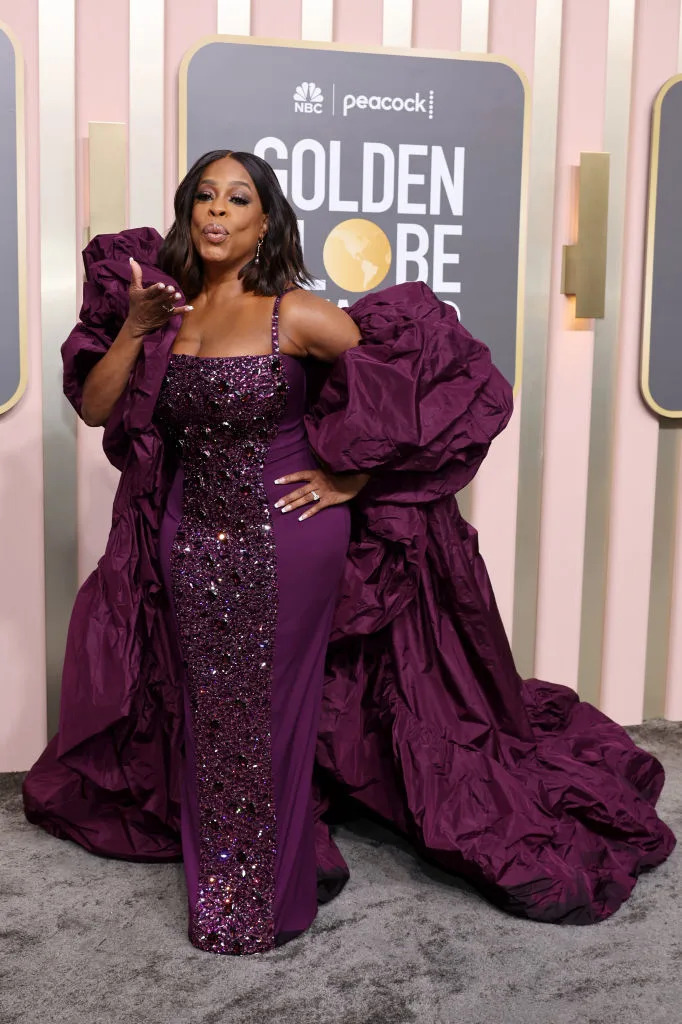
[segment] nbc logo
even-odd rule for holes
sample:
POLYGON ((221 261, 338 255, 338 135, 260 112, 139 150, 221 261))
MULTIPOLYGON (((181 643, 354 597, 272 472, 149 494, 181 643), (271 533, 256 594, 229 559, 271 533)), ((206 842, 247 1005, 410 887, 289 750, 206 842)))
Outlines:
POLYGON ((295 111, 305 113, 321 113, 324 97, 319 87, 313 82, 303 82, 301 85, 297 86, 293 95, 295 111))

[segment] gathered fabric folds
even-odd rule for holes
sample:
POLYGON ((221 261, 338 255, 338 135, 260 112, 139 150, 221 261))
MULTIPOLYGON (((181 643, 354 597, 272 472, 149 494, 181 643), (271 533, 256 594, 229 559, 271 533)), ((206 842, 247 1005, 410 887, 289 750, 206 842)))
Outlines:
MULTIPOLYGON (((316 844, 320 901, 338 892, 349 871, 325 821, 325 811, 340 788, 407 835, 422 854, 474 883, 490 900, 511 913, 549 922, 585 924, 609 917, 628 896, 640 872, 665 860, 676 838, 654 810, 665 776, 659 760, 636 746, 621 727, 562 684, 518 677, 474 529, 460 515, 455 494, 470 481, 512 411, 511 388, 491 362, 489 349, 463 329, 455 312, 421 283, 408 283, 367 295, 348 310, 362 332, 362 342, 335 361, 305 418, 308 437, 315 454, 334 472, 368 471, 371 479, 352 503, 351 539, 330 640, 316 755, 316 844)), ((103 448, 121 472, 107 550, 77 596, 68 636, 59 731, 23 783, 28 819, 99 854, 138 860, 176 859, 179 855, 179 798, 182 769, 182 694, 173 623, 159 570, 159 529, 173 472, 152 417, 179 320, 147 338, 130 382, 106 425, 103 448)), ((65 392, 79 414, 84 376, 113 341, 126 315, 130 254, 142 264, 144 284, 167 279, 155 266, 160 237, 150 228, 95 238, 85 251, 87 278, 80 322, 63 347, 65 392)))
MULTIPOLYGON (((167 329, 147 336, 129 384, 109 418, 103 436, 104 453, 122 473, 113 504, 112 525, 104 555, 78 592, 69 625, 63 670, 59 730, 24 781, 24 800, 27 817, 57 836, 72 839, 93 853, 138 861, 180 860, 180 750, 182 735, 182 695, 167 597, 162 585, 158 552, 159 529, 170 484, 161 437, 151 418, 177 327, 171 323, 167 329)), ((113 342, 127 314, 131 255, 142 265, 144 285, 161 280, 172 283, 154 264, 161 238, 152 228, 94 237, 84 252, 86 276, 80 320, 62 347, 65 394, 80 416, 84 378, 113 342)))
MULTIPOLYGON (((408 835, 424 855, 467 878, 505 911, 542 921, 585 924, 609 917, 629 895, 640 872, 666 859, 676 839, 654 810, 665 777, 659 761, 635 745, 624 729, 563 685, 518 676, 474 529, 460 516, 455 493, 473 477, 491 441, 511 415, 511 388, 491 363, 489 351, 460 326, 455 313, 423 284, 396 286, 361 299, 350 311, 362 332, 363 345, 338 359, 307 422, 312 448, 335 471, 369 469, 373 479, 357 498, 353 534, 329 650, 317 755, 318 766, 353 796, 408 835)), ((334 842, 320 817, 317 849, 334 842)))

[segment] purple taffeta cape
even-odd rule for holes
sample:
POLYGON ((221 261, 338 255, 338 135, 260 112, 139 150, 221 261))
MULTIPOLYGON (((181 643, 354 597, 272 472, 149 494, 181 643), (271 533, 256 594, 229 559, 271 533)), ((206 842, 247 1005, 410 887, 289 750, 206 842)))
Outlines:
MULTIPOLYGON (((640 872, 665 860, 676 839, 654 810, 665 776, 658 760, 635 745, 622 728, 565 686, 518 676, 473 529, 460 515, 455 494, 472 479, 493 438, 507 424, 512 408, 510 387, 491 362, 489 350, 461 326, 454 311, 421 283, 408 283, 367 295, 348 310, 362 332, 361 344, 337 358, 306 419, 313 451, 334 471, 368 470, 372 478, 354 502, 352 535, 330 642, 316 757, 317 855, 322 897, 337 892, 349 872, 325 822, 326 785, 351 795, 409 836, 421 853, 472 881, 490 900, 511 913, 543 921, 585 924, 609 917, 629 895, 640 872)), ((131 379, 107 423, 102 444, 110 461, 121 470, 106 553, 77 595, 67 640, 59 731, 25 780, 24 797, 28 819, 99 854, 143 861, 178 859, 182 697, 167 598, 159 575, 158 536, 171 477, 153 412, 179 322, 175 321, 146 339, 131 379)), ((151 228, 94 238, 84 252, 87 278, 80 321, 63 346, 65 393, 79 413, 83 379, 112 342, 126 316, 131 254, 142 264, 144 284, 169 279, 155 267, 161 237, 151 228)))

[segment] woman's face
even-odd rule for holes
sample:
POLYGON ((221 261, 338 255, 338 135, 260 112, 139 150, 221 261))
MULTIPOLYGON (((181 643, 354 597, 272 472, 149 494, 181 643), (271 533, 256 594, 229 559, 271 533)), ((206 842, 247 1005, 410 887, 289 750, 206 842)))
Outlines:
POLYGON ((239 162, 228 156, 209 164, 203 172, 194 197, 190 228, 192 241, 204 264, 223 264, 239 269, 254 257, 258 241, 267 231, 267 217, 264 213, 256 188, 249 174, 239 162))

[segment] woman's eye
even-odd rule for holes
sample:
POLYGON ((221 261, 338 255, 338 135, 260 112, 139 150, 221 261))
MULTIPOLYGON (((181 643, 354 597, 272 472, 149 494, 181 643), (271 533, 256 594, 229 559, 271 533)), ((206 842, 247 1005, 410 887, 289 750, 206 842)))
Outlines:
MULTIPOLYGON (((195 201, 200 202, 210 202, 214 200, 214 197, 212 193, 207 191, 200 191, 195 194, 195 201)), ((247 205, 250 201, 247 197, 237 194, 229 197, 229 201, 237 204, 238 205, 247 205)))

